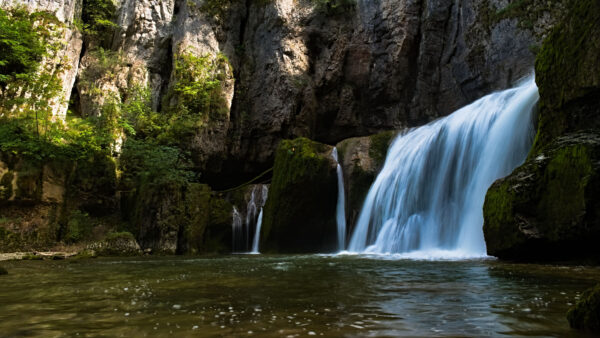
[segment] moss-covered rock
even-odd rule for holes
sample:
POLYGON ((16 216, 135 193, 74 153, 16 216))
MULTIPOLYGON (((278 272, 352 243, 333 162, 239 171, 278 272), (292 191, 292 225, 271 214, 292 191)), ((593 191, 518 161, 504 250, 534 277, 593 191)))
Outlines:
POLYGON ((572 307, 568 311, 567 316, 569 323, 572 328, 586 330, 597 333, 600 333, 600 284, 587 290, 583 293, 579 301, 572 307))
POLYGON ((502 258, 527 261, 531 260, 596 259, 600 257, 600 251, 596 244, 600 238, 600 200, 597 196, 600 192, 599 176, 600 164, 600 102, 597 97, 600 92, 600 2, 593 0, 566 1, 568 12, 544 42, 536 61, 536 80, 540 93, 540 103, 538 129, 535 142, 526 162, 509 176, 494 183, 488 191, 484 206, 484 233, 489 254, 502 258))
POLYGON ((138 187, 136 191, 123 196, 121 209, 124 217, 130 224, 143 249, 149 249, 156 253, 177 254, 212 252, 231 252, 231 224, 232 206, 221 197, 214 194, 209 186, 197 183, 181 182, 164 182, 160 184, 145 183, 138 187))
POLYGON ((540 103, 539 125, 533 152, 537 152, 555 138, 562 134, 579 130, 594 129, 600 128, 600 114, 598 114, 598 96, 600 92, 600 2, 593 0, 567 1, 568 12, 563 21, 554 28, 545 40, 537 57, 535 66, 537 83, 541 98, 540 103))
POLYGON ((600 134, 594 133, 577 133, 563 136, 557 139, 534 158, 530 159, 506 178, 496 181, 488 191, 484 206, 484 232, 488 254, 502 258, 520 260, 537 260, 570 259, 594 256, 600 257, 600 248, 596 245, 600 234, 600 221, 598 213, 600 201, 600 134))
POLYGON ((392 131, 388 131, 369 136, 347 139, 337 144, 339 156, 339 160, 342 166, 346 196, 346 216, 349 233, 350 233, 357 220, 367 194, 378 173, 383 166, 389 146, 396 132, 392 131))
POLYGON ((336 166, 331 155, 333 148, 304 138, 300 138, 292 140, 282 140, 276 152, 272 183, 264 210, 261 239, 261 252, 333 252, 336 248, 336 227, 335 214, 337 198, 337 189, 336 166))

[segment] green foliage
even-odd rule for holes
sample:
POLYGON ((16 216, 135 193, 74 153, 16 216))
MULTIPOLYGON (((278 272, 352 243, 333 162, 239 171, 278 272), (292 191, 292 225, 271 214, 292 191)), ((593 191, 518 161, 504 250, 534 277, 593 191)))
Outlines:
POLYGON ((88 214, 79 210, 74 210, 70 215, 67 224, 65 234, 62 239, 67 243, 76 243, 89 238, 91 234, 93 226, 92 227, 91 221, 88 214))
POLYGON ((43 12, 29 13, 25 8, 19 8, 8 12, 0 8, 0 89, 6 90, 7 85, 12 82, 18 80, 26 80, 38 71, 41 62, 48 52, 48 46, 41 36, 45 36, 49 34, 49 30, 45 27, 47 21, 54 22, 55 18, 43 12), (36 26, 36 22, 43 23, 36 26))
POLYGON ((218 54, 216 58, 209 56, 196 56, 188 52, 187 54, 176 55, 173 74, 174 84, 165 98, 164 107, 166 107, 161 117, 160 125, 164 126, 157 138, 160 142, 164 144, 185 146, 186 142, 200 129, 209 125, 211 121, 217 120, 226 115, 227 111, 226 101, 223 93, 222 82, 227 78, 227 73, 230 68, 229 62, 224 54, 218 54))
POLYGON ((29 13, 25 8, 19 8, 8 11, 0 9, 0 116, 7 117, 16 117, 27 121, 30 127, 35 129, 38 135, 42 133, 47 129, 52 113, 52 103, 59 101, 62 88, 60 74, 63 69, 54 65, 60 64, 60 60, 54 60, 60 47, 60 42, 58 37, 63 26, 52 14, 45 12, 37 12, 29 13), (43 64, 42 60, 50 60, 43 64))
POLYGON ((79 80, 81 84, 96 94, 102 95, 103 94, 100 89, 96 87, 95 82, 101 79, 107 81, 114 80, 118 72, 122 71, 122 68, 126 65, 126 61, 121 53, 112 51, 100 47, 95 49, 89 53, 93 61, 85 68, 80 77, 79 80))
POLYGON ((115 18, 116 10, 116 6, 113 0, 84 0, 82 10, 82 19, 84 32, 88 38, 98 42, 99 46, 109 47, 110 41, 115 30, 118 26, 113 21, 115 18))
POLYGON ((131 187, 142 184, 157 185, 176 182, 182 184, 196 177, 190 169, 191 166, 186 157, 178 148, 160 145, 142 140, 138 140, 131 138, 126 141, 120 160, 120 168, 123 173, 123 185, 131 187))

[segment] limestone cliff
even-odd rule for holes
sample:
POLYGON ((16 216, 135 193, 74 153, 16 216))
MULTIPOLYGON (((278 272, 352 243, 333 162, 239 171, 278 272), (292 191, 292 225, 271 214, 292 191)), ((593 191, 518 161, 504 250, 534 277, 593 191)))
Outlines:
MULTIPOLYGON (((203 235, 209 232, 225 238, 232 205, 213 190, 228 190, 274 166, 276 150, 283 139, 308 138, 330 146, 346 139, 422 125, 496 89, 508 87, 519 78, 531 72, 539 44, 564 11, 564 1, 448 0, 249 0, 0 0, 0 8, 7 10, 24 7, 31 11, 44 11, 56 17, 53 57, 44 59, 43 69, 60 77, 59 94, 49 100, 56 125, 44 120, 41 133, 35 108, 35 134, 23 136, 27 128, 18 125, 9 132, 23 140, 21 146, 8 137, 0 149, 1 161, 1 216, 10 218, 10 233, 24 233, 15 220, 35 221, 48 227, 52 240, 63 241, 70 226, 87 217, 114 217, 113 230, 131 230, 144 249, 167 252, 202 252, 208 245, 222 251, 230 242, 213 244, 203 235), (58 158, 49 150, 66 146, 69 156, 58 158), (21 197, 14 191, 29 192, 36 198, 21 197), (35 163, 33 170, 22 163, 35 163), (185 206, 196 202, 198 209, 185 206)), ((391 134, 343 142, 342 161, 350 176, 349 219, 355 218, 363 195, 383 156, 363 153, 388 142, 391 134)), ((16 91, 21 98, 33 94, 16 91)), ((328 180, 327 193, 335 190, 328 180)))

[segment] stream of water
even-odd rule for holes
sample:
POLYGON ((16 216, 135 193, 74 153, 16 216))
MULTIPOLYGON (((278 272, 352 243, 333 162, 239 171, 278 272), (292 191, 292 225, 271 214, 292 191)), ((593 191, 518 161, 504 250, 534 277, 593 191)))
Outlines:
POLYGON ((385 260, 359 256, 298 256, 232 255, 209 258, 161 257, 72 261, 18 261, 1 263, 10 273, 0 277, 0 336, 36 337, 83 336, 174 336, 181 337, 204 336, 246 336, 279 337, 316 335, 329 337, 350 336, 530 336, 582 336, 579 332, 569 329, 565 314, 570 304, 574 303, 582 291, 600 279, 600 269, 594 268, 507 264, 493 260, 440 261, 385 260))

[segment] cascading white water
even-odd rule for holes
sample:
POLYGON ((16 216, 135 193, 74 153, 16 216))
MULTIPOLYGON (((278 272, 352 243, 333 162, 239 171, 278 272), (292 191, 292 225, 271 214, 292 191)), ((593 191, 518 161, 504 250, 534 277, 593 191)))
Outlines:
POLYGON ((268 197, 268 185, 255 185, 250 192, 249 196, 245 197, 247 201, 245 219, 242 216, 236 207, 233 208, 233 220, 232 225, 233 235, 233 252, 248 252, 252 249, 252 253, 258 253, 258 242, 260 235, 260 229, 262 221, 262 209, 268 197), (251 239, 253 230, 254 232, 252 242, 251 239))
POLYGON ((451 115, 397 137, 389 149, 384 166, 370 189, 365 201, 349 246, 349 251, 380 254, 392 253, 415 258, 464 258, 486 256, 486 251, 482 228, 483 222, 482 207, 487 189, 497 179, 507 175, 525 160, 533 139, 532 111, 539 97, 535 83, 532 77, 515 88, 489 95, 455 112, 451 115))
POLYGON ((258 218, 257 223, 255 234, 253 241, 253 244, 251 253, 253 254, 257 254, 259 253, 259 249, 260 235, 262 223, 263 215, 263 208, 261 208, 258 218))
POLYGON ((342 168, 340 164, 339 164, 337 148, 335 146, 331 154, 333 158, 337 164, 337 172, 338 194, 336 210, 336 216, 338 244, 338 249, 341 251, 345 249, 346 227, 345 204, 345 196, 343 174, 342 168))
POLYGON ((262 185, 260 199, 261 197, 261 206, 256 225, 252 248, 251 254, 258 254, 259 252, 260 235, 262 223, 263 215, 263 208, 266 201, 268 197, 268 185, 262 185))

